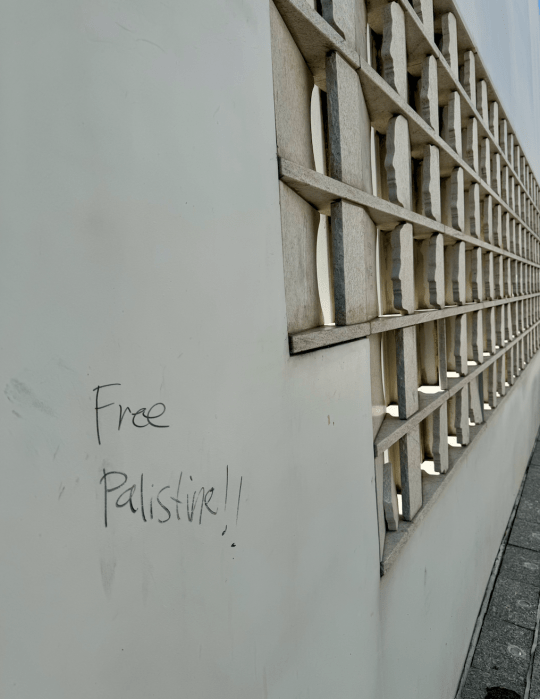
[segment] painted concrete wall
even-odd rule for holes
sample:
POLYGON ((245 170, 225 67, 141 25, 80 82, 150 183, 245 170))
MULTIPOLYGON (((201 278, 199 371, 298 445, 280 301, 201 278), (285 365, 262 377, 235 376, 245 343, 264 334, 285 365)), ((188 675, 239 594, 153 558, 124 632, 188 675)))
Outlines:
MULTIPOLYGON (((373 478, 367 342, 302 357, 288 357, 267 2, 183 2, 71 0, 5 0, 0 31, 0 165, 2 372, 1 603, 2 699, 146 699, 150 697, 297 698, 357 697, 359 687, 376 696, 377 615, 372 604, 379 590, 377 527, 373 478), (136 409, 163 402, 167 413, 151 421, 169 428, 133 427, 129 412, 118 432, 119 404, 136 409), (104 523, 104 471, 127 474, 125 486, 109 493, 107 529, 104 523), (101 445, 97 441, 94 387, 117 382, 100 393, 100 409, 101 445), (140 500, 141 473, 143 477, 145 523, 140 500)), ((105 477, 110 489, 124 482, 118 473, 105 477)))
POLYGON ((540 111, 540 14, 537 0, 455 0, 476 43, 485 65, 495 85, 503 105, 508 114, 520 140, 524 144, 528 159, 538 179, 540 175, 540 131, 538 127, 540 111))
POLYGON ((380 583, 372 453, 368 342, 363 341, 296 358, 288 356, 275 147, 268 8, 264 0, 193 3, 143 0, 5 0, 0 31, 0 160, 2 399, 1 442, 4 446, 0 511, 1 696, 10 699, 146 699, 150 696, 239 699, 416 697, 452 696, 484 585, 514 497, 537 424, 538 384, 519 387, 501 413, 498 441, 481 442, 389 575, 380 583), (95 386, 116 383, 99 392, 98 413, 101 445, 96 431, 95 386), (505 434, 519 429, 520 438, 511 448, 505 434), (125 417, 118 431, 120 403, 125 417))

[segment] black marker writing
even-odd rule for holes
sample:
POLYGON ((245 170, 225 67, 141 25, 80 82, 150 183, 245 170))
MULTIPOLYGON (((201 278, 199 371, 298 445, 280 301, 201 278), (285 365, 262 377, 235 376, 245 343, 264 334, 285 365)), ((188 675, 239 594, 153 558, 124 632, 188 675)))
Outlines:
POLYGON ((236 519, 236 523, 238 523, 238 517, 239 513, 240 501, 242 485, 242 476, 240 479, 239 493, 238 496, 237 510, 236 519))
POLYGON ((165 486, 158 492, 157 499, 158 503, 167 513, 167 519, 159 519, 157 520, 161 523, 166 523, 171 517, 171 513, 168 507, 160 500, 160 496, 162 492, 168 489, 170 489, 170 486, 165 486))
MULTIPOLYGON (((148 410, 144 407, 134 411, 128 406, 124 408, 122 404, 119 404, 118 432, 121 428, 127 412, 131 415, 131 422, 134 427, 139 428, 143 428, 150 426, 157 428, 168 428, 170 425, 157 424, 156 420, 163 416, 166 410, 165 404, 161 402, 157 402, 151 406, 148 410)), ((99 396, 100 390, 106 388, 114 386, 121 386, 120 382, 111 384, 99 385, 92 390, 96 393, 95 404, 95 410, 96 428, 98 444, 101 444, 99 411, 106 408, 113 406, 114 402, 107 403, 103 405, 99 405, 99 396)))
POLYGON ((98 411, 104 408, 107 408, 115 403, 109 403, 105 405, 99 406, 99 393, 100 389, 109 387, 110 386, 119 386, 120 384, 116 383, 112 383, 114 384, 99 385, 92 390, 96 392, 95 403, 95 411, 96 427, 98 443, 101 445, 99 425, 99 415, 98 411))
POLYGON ((105 527, 109 526, 108 525, 108 494, 120 488, 127 482, 128 478, 127 474, 117 471, 112 471, 108 472, 103 468, 103 475, 101 479, 100 478, 100 483, 104 482, 104 513, 105 527), (107 479, 111 476, 115 476, 117 475, 121 476, 124 480, 118 485, 112 488, 108 487, 108 483, 107 479))
POLYGON ((180 472, 180 474, 177 489, 177 494, 175 499, 171 495, 171 499, 176 503, 176 508, 177 520, 181 519, 180 515, 179 506, 183 502, 179 499, 180 495, 180 491, 183 473, 184 472, 180 472))
POLYGON ((144 522, 148 521, 147 520, 145 515, 144 506, 144 487, 143 485, 144 475, 145 474, 141 473, 140 484, 140 491, 141 507, 141 511, 144 522))
MULTIPOLYGON (((111 508, 127 511, 133 514, 139 513, 143 523, 154 521, 154 499, 160 509, 156 511, 155 519, 161 524, 174 521, 172 511, 176 509, 176 521, 181 521, 181 507, 185 502, 187 518, 183 521, 202 525, 206 516, 212 519, 220 513, 220 508, 214 501, 215 496, 220 496, 215 487, 203 485, 192 490, 194 484, 193 476, 187 481, 189 490, 182 492, 183 472, 180 472, 175 490, 170 484, 162 484, 156 495, 155 484, 148 485, 144 472, 133 481, 126 473, 114 470, 108 471, 104 468, 99 483, 103 486, 104 520, 105 527, 110 526, 111 508)), ((241 499, 243 478, 241 476, 238 485, 238 496, 236 512, 236 524, 238 521, 241 499)), ((222 536, 228 531, 228 523, 221 520, 222 536)), ((229 486, 228 467, 227 468, 226 490, 229 486)), ((225 508, 221 508, 222 518, 226 516, 225 508)))

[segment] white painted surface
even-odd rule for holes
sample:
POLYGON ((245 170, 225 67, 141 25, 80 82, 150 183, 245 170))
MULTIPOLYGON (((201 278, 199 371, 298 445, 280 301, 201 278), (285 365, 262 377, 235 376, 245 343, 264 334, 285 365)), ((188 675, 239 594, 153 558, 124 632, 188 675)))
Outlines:
POLYGON ((540 111, 540 18, 538 0, 455 0, 457 4, 499 95, 502 104, 514 128, 536 177, 540 178, 540 134, 538 126, 540 111))
MULTIPOLYGON (((5 0, 1 30, 0 173, 2 348, 1 629, 2 667, 0 693, 3 699, 96 699, 310 697, 357 697, 360 684, 374 697, 377 621, 372 607, 358 602, 378 596, 378 541, 373 475, 367 341, 303 357, 289 358, 287 347, 267 2, 50 1, 5 0), (113 508, 104 527, 103 469, 126 472, 132 485, 144 474, 147 496, 170 484, 172 493, 183 469, 181 520, 143 522, 141 512, 113 508), (116 427, 118 403, 135 408, 165 402, 168 429, 116 427), (216 487, 210 507, 220 511, 186 522, 186 488, 216 487), (117 404, 101 411, 102 445, 96 439, 93 387, 118 382, 102 399, 117 404), (225 466, 229 465, 229 508, 224 512, 225 466), (237 525, 239 478, 243 484, 237 525)), ((154 517, 167 514, 154 503, 154 517)))
MULTIPOLYGON (((2 348, 2 443, 0 623, 2 662, 0 693, 3 699, 144 699, 169 696, 230 699, 452 697, 480 600, 538 424, 539 379, 519 385, 497 418, 504 427, 475 445, 469 460, 381 586, 379 578, 367 340, 292 359, 287 353, 267 3, 262 0, 195 3, 93 0, 5 0, 0 31, 0 173, 2 348), (148 499, 159 487, 175 487, 183 470, 181 520, 143 522, 141 514, 111 507, 108 528, 104 527, 103 469, 124 471, 134 485, 144 472, 148 499), (115 427, 118 406, 145 407, 165 402, 168 429, 115 427), (185 484, 216 489, 201 524, 186 521, 185 484), (116 404, 101 411, 102 445, 95 438, 94 386, 121 382, 102 396, 116 404), (224 512, 225 473, 229 465, 229 505, 224 512), (236 511, 240 476, 243 482, 237 524, 236 511)), ((532 160, 535 146, 518 133, 532 160)))

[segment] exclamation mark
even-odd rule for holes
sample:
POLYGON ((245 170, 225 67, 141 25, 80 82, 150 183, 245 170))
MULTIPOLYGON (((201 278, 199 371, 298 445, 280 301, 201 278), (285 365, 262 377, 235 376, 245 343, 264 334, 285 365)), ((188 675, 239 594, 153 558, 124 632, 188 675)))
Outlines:
POLYGON ((241 493, 242 485, 242 478, 241 476, 240 482, 238 498, 237 508, 236 521, 236 525, 238 521, 239 510, 241 493))
MULTIPOLYGON (((238 522, 239 511, 240 501, 241 496, 242 482, 243 478, 241 476, 240 481, 237 506, 236 521, 236 525, 238 522)), ((236 543, 232 543, 230 547, 236 547, 236 543)))

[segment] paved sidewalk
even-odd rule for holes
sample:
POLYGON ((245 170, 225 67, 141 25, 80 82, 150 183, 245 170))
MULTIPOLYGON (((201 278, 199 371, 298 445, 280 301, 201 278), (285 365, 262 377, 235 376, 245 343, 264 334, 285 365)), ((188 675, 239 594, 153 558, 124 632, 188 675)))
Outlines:
POLYGON ((462 699, 540 699, 540 649, 537 645, 540 611, 540 443, 537 437, 518 503, 514 510, 490 579, 483 608, 487 607, 479 635, 476 639, 476 648, 470 650, 468 662, 470 666, 460 697, 462 699))

